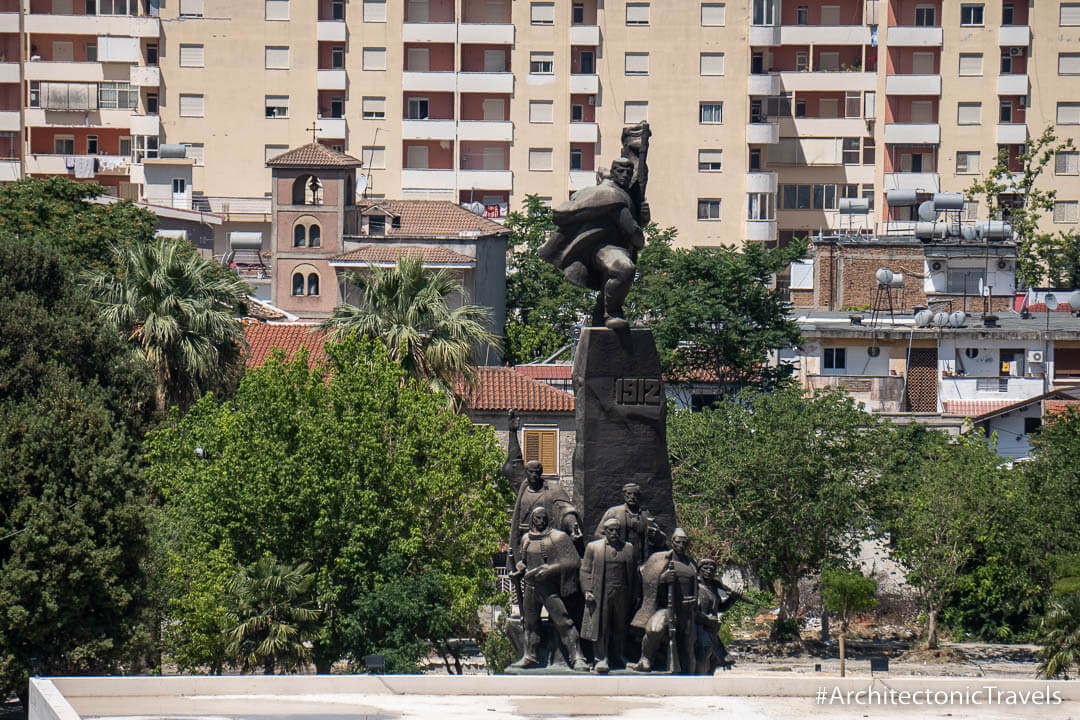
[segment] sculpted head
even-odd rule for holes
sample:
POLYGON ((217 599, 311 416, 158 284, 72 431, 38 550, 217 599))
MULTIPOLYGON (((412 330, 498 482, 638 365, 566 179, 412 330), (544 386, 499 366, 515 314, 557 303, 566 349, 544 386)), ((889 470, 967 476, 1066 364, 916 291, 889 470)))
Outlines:
POLYGON ((548 528, 549 522, 547 510, 542 506, 537 506, 531 511, 529 516, 530 524, 530 529, 534 531, 541 532, 548 528))
POLYGON ((626 483, 622 488, 622 492, 624 501, 631 509, 635 510, 639 507, 640 499, 640 486, 635 483, 626 483))
POLYGON ((717 568, 717 562, 711 558, 702 558, 698 565, 699 574, 701 578, 707 581, 712 580, 715 576, 717 568))
POLYGON ((539 461, 533 460, 529 460, 525 465, 526 476, 530 486, 535 487, 542 483, 543 467, 539 461))
POLYGON ((672 534, 671 543, 673 549, 680 554, 685 554, 689 546, 690 540, 685 531, 681 528, 676 528, 672 534))
POLYGON ((631 184, 634 168, 633 162, 626 158, 618 158, 612 162, 610 172, 613 182, 624 189, 628 189, 631 184))
POLYGON ((616 546, 620 544, 621 536, 621 526, 618 520, 614 518, 610 518, 603 523, 601 530, 609 545, 616 546))

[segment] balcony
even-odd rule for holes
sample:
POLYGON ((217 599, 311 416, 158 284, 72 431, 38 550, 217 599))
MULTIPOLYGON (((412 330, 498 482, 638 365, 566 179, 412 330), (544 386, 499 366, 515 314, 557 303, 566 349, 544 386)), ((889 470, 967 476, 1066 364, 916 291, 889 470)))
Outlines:
POLYGON ((132 66, 130 70, 130 84, 137 87, 158 87, 161 83, 161 79, 160 68, 156 66, 132 66))
POLYGON ((326 20, 319 20, 317 23, 317 41, 338 42, 342 43, 346 42, 347 36, 346 24, 344 21, 326 20))
POLYGON ((776 96, 781 93, 779 76, 773 72, 769 74, 749 74, 747 81, 747 94, 753 96, 776 96))
MULTIPOLYGON (((70 62, 42 61, 27 61, 24 72, 26 80, 37 81, 82 82, 101 82, 104 78, 103 65, 98 62, 70 62)), ((16 71, 16 79, 12 82, 18 82, 17 73, 18 65, 14 63, 4 63, 3 65, 15 65, 16 71)))
POLYGON ((1026 124, 1020 123, 1011 123, 1007 124, 998 124, 996 127, 996 142, 999 144, 1023 144, 1028 138, 1028 133, 1026 124))
POLYGON ((577 122, 571 122, 570 127, 569 136, 570 142, 583 142, 588 143, 599 141, 599 132, 597 123, 577 122))
POLYGON ((574 46, 598 46, 600 43, 600 30, 598 26, 578 25, 571 26, 570 40, 570 44, 574 46))
POLYGON ((999 46, 1006 47, 1029 47, 1031 40, 1031 30, 1029 26, 1002 26, 999 30, 999 46))
POLYGON ((940 96, 941 92, 941 75, 920 75, 906 74, 904 75, 888 75, 886 82, 886 94, 894 95, 940 96))
POLYGON ((16 12, 8 12, 6 13, 0 13, 0 33, 15 33, 19 32, 19 14, 16 12))
POLYGON ((594 74, 571 74, 570 79, 570 90, 571 94, 597 94, 599 91, 599 82, 598 75, 594 74))
POLYGON ((777 190, 777 173, 769 171, 753 171, 744 173, 745 179, 745 191, 748 193, 775 193, 777 190))
POLYGON ((451 169, 402 169, 401 174, 401 188, 406 189, 424 189, 451 190, 455 189, 456 172, 451 169))
POLYGON ((444 23, 405 23, 402 29, 404 42, 419 43, 455 43, 457 36, 457 25, 451 21, 444 23))
POLYGON ((160 132, 160 120, 158 115, 133 115, 129 116, 129 126, 133 135, 150 135, 157 136, 160 132))
POLYGON ((145 38, 160 38, 160 23, 157 17, 109 16, 42 14, 34 13, 25 16, 25 31, 32 34, 113 36, 145 38))
POLYGON ((317 90, 346 90, 346 71, 343 69, 319 69, 317 72, 317 90))
POLYGON ((924 192, 940 192, 939 174, 935 173, 898 172, 898 173, 884 173, 884 190, 912 190, 924 192))
POLYGON ((767 122, 758 122, 756 123, 748 123, 746 132, 748 144, 774 144, 779 142, 779 129, 778 124, 767 122))
POLYGON ((510 24, 460 24, 458 32, 458 42, 462 44, 485 44, 512 45, 514 41, 514 25, 510 24))
POLYGON ((0 182, 13 182, 20 179, 21 166, 19 160, 6 159, 8 160, 0 160, 0 182))
MULTIPOLYGON (((476 72, 463 72, 458 74, 458 88, 460 92, 492 93, 507 94, 514 93, 514 74, 506 72, 500 73, 476 72)), ((438 90, 444 89, 453 90, 453 73, 450 78, 449 87, 443 88, 431 88, 438 90)), ((430 89, 428 88, 411 88, 407 86, 403 89, 430 89)), ((440 73, 429 73, 437 76, 440 73)))
POLYGON ((775 46, 780 45, 781 39, 781 28, 777 26, 751 26, 749 34, 749 42, 751 46, 775 46))
POLYGON ((777 237, 777 222, 774 220, 747 220, 745 224, 745 239, 748 241, 774 241, 777 237))
POLYGON ((839 387, 857 401, 866 404, 867 410, 879 412, 899 412, 902 406, 905 378, 901 376, 839 375, 808 375, 806 379, 807 389, 816 390, 831 387, 839 387))
POLYGON ((781 117, 779 121, 779 136, 784 137, 832 137, 836 136, 851 137, 870 136, 865 120, 861 118, 797 118, 781 117))
POLYGON ((1013 96, 1020 95, 1026 95, 1030 92, 1029 81, 1027 74, 1004 74, 998 76, 997 93, 999 95, 1013 96))
POLYGON ((569 173, 569 190, 573 192, 596 185, 596 172, 591 170, 571 170, 569 173))
POLYGON ((453 92, 455 88, 455 73, 451 72, 402 72, 402 88, 406 91, 422 91, 453 92))
POLYGON ((895 144, 936 144, 940 142, 940 126, 936 123, 888 123, 885 127, 885 142, 895 144))
POLYGON ((316 124, 319 129, 316 131, 319 138, 336 139, 344 139, 347 135, 347 123, 345 118, 322 117, 318 119, 316 124))
MULTIPOLYGON (((74 172, 66 166, 69 155, 55 154, 29 154, 25 160, 25 167, 27 174, 66 175, 74 172)), ((91 155, 99 161, 95 174, 99 175, 122 176, 129 176, 131 164, 129 158, 125 156, 107 155, 91 155)))
MULTIPOLYGON (((100 127, 130 130, 132 125, 133 110, 127 109, 77 109, 73 110, 57 109, 27 108, 25 112, 25 124, 30 127, 100 127)), ((155 129, 152 134, 157 134, 159 130, 155 129)))
POLYGON ((854 72, 834 71, 788 71, 779 73, 782 91, 863 91, 876 89, 876 73, 858 71, 854 72))
POLYGON ((459 121, 457 125, 457 136, 460 141, 490 141, 511 142, 513 138, 513 122, 486 121, 459 121))
POLYGON ((870 28, 864 25, 834 26, 789 25, 781 27, 780 40, 783 45, 860 45, 871 44, 871 33, 870 28))
POLYGON ((6 110, 0 112, 0 131, 15 132, 20 130, 21 119, 19 110, 6 110))
POLYGON ((892 26, 887 29, 887 45, 894 47, 941 47, 943 43, 942 27, 892 26))
POLYGON ((15 62, 4 62, 0 64, 0 83, 20 83, 19 70, 19 63, 15 62))
POLYGON ((458 170, 458 185, 460 190, 504 190, 509 191, 513 189, 512 177, 513 173, 509 170, 458 170))
POLYGON ((455 119, 404 119, 402 123, 402 138, 408 140, 453 140, 455 136, 455 119))

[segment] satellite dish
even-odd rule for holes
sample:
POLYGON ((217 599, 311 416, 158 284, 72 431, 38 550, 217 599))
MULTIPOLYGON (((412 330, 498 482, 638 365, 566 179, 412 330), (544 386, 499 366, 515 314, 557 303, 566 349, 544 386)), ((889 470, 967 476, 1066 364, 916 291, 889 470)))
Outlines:
POLYGON ((962 311, 956 311, 949 315, 948 323, 951 327, 956 328, 964 327, 963 326, 966 320, 966 313, 962 311))
POLYGON ((917 213, 920 219, 927 222, 931 222, 937 219, 938 212, 934 206, 934 202, 928 200, 919 205, 917 213))
POLYGON ((943 311, 939 311, 933 315, 932 324, 937 327, 945 327, 949 322, 949 314, 943 311))
POLYGON ((1075 291, 1069 295, 1068 302, 1073 312, 1080 313, 1080 291, 1075 291))
POLYGON ((1045 296, 1044 303, 1048 311, 1055 311, 1058 306, 1058 302, 1056 297, 1053 293, 1049 293, 1045 296))
POLYGON ((876 271, 875 277, 880 285, 888 285, 892 282, 894 275, 892 271, 886 268, 881 268, 876 271))
POLYGON ((914 322, 917 327, 927 327, 931 322, 933 318, 933 313, 928 309, 923 309, 915 314, 914 322))

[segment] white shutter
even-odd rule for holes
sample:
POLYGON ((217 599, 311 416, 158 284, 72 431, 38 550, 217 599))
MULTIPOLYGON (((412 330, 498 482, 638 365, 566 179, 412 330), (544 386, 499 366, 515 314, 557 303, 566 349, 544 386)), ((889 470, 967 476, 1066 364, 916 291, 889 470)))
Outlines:
POLYGON ((840 165, 842 160, 841 140, 837 138, 802 138, 799 143, 801 157, 797 158, 801 164, 812 165, 840 165))
POLYGON ((839 109, 839 100, 836 98, 821 98, 818 102, 818 117, 829 119, 838 117, 839 109))
POLYGON ((821 6, 820 26, 841 26, 840 17, 841 6, 821 6))
POLYGON ((533 2, 531 5, 531 24, 550 25, 554 24, 555 14, 554 3, 546 2, 533 2))
MULTIPOLYGON (((383 169, 386 167, 385 152, 385 146, 363 146, 361 154, 361 159, 365 167, 372 169, 383 169)), ((426 168, 426 155, 423 162, 426 168)), ((416 146, 410 146, 410 150, 416 146)))
POLYGON ((724 75, 725 57, 723 53, 700 53, 700 75, 705 76, 712 76, 724 75))
POLYGON ((530 101, 529 106, 529 121, 532 123, 553 123, 553 101, 530 101))
POLYGON ((1059 22, 1059 26, 1076 26, 1080 25, 1080 4, 1072 3, 1063 3, 1060 5, 1059 22))
POLYGON ((1073 223, 1077 222, 1078 216, 1078 203, 1075 201, 1058 201, 1054 203, 1053 216, 1054 223, 1073 223))
POLYGON ((958 103, 957 123, 961 125, 976 125, 981 124, 981 102, 969 102, 967 103, 958 103))
POLYGON ((790 277, 789 288, 794 289, 813 289, 813 270, 814 266, 813 259, 792 262, 790 266, 790 277))
POLYGON ((103 62, 138 62, 140 58, 139 39, 134 37, 100 36, 97 41, 98 61, 103 62))
POLYGON ((912 55, 912 73, 918 75, 934 75, 935 53, 914 52, 912 55))
POLYGON ((1055 155, 1055 174, 1062 175, 1076 175, 1080 170, 1080 153, 1076 152, 1062 152, 1055 155))
POLYGON ((648 121, 648 102, 626 102, 624 105, 624 123, 629 124, 634 124, 648 121))
POLYGON ((371 96, 362 98, 362 113, 364 117, 372 119, 385 117, 385 97, 379 97, 371 96))
POLYGON ((180 16, 202 17, 204 13, 204 5, 203 0, 180 0, 179 4, 180 16))
POLYGON ((382 47, 364 47, 362 51, 362 66, 363 70, 386 70, 386 49, 382 47))
POLYGON ((181 44, 179 48, 179 67, 205 67, 205 56, 204 45, 200 44, 181 44))
POLYGON ((265 69, 289 69, 289 46, 265 46, 265 69))
POLYGON ((410 72, 430 72, 430 50, 426 47, 409 47, 406 54, 407 70, 410 72))
POLYGON ((552 149, 535 148, 530 148, 529 153, 529 170, 536 171, 550 171, 553 167, 553 153, 552 149))
POLYGON ((625 17, 627 25, 648 25, 650 21, 650 3, 628 3, 626 6, 626 15, 625 17))
POLYGON ((265 0, 265 19, 269 21, 285 21, 289 20, 289 0, 265 0))
MULTIPOLYGON (((363 22, 374 23, 382 23, 386 22, 386 4, 385 0, 364 0, 363 5, 363 22)), ((423 7, 427 8, 426 2, 423 7)), ((412 20, 412 15, 409 19, 412 20)))
POLYGON ((186 150, 186 157, 193 159, 194 166, 200 166, 204 165, 205 153, 205 147, 204 143, 184 143, 186 150))
POLYGON ((504 148, 496 146, 488 146, 483 148, 482 153, 482 169, 487 170, 502 170, 507 169, 507 163, 504 148))
POLYGON ((493 122, 502 122, 506 121, 506 107, 504 99, 500 98, 489 98, 482 101, 482 115, 484 121, 493 122))
POLYGON ((983 55, 980 53, 963 53, 959 55, 959 63, 958 74, 962 76, 982 76, 982 67, 983 55))
POLYGON ((646 75, 649 71, 649 53, 625 53, 624 60, 624 68, 625 74, 632 75, 646 75))
POLYGON ((204 96, 201 94, 181 94, 179 97, 179 115, 182 117, 204 117, 204 96))
POLYGON ((1058 57, 1058 75, 1075 75, 1080 74, 1080 53, 1060 53, 1058 57))
POLYGON ((702 3, 701 8, 701 26, 722 26, 726 25, 726 4, 722 3, 702 3))
POLYGON ((1056 123, 1064 125, 1075 125, 1080 124, 1080 103, 1073 103, 1059 102, 1057 106, 1056 123))
POLYGON ((722 159, 723 155, 722 150, 710 149, 700 149, 698 152, 698 158, 699 168, 703 165, 714 166, 712 165, 722 166, 722 159))

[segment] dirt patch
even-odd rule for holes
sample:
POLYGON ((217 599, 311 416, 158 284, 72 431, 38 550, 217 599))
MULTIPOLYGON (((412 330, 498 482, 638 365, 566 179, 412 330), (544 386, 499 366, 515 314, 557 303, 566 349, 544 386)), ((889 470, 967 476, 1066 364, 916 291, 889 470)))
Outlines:
POLYGON ((924 649, 915 649, 904 653, 898 658, 900 662, 929 664, 965 663, 970 661, 963 651, 954 647, 940 647, 934 650, 924 649))

